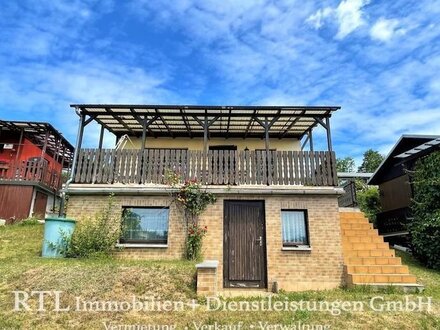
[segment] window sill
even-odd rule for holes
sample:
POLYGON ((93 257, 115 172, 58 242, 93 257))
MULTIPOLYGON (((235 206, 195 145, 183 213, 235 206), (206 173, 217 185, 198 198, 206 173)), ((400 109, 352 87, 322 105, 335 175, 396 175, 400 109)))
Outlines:
POLYGON ((312 248, 309 246, 300 246, 296 247, 282 247, 281 251, 312 251, 312 248))
POLYGON ((149 244, 131 243, 119 243, 115 245, 117 246, 115 247, 132 248, 168 248, 168 245, 166 244, 149 244))

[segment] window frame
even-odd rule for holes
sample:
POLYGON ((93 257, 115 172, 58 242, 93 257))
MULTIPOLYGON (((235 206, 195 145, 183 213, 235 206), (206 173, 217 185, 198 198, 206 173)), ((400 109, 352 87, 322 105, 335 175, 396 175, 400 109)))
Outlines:
POLYGON ((299 249, 303 248, 308 249, 311 247, 310 240, 309 222, 308 215, 308 210, 306 209, 281 209, 280 217, 281 219, 281 230, 282 248, 285 249, 299 249), (302 212, 304 215, 305 230, 306 236, 306 244, 305 244, 301 242, 284 242, 283 223, 283 219, 282 212, 302 212))
POLYGON ((118 246, 124 246, 147 247, 167 247, 169 239, 169 232, 170 222, 169 224, 170 216, 170 206, 122 206, 121 219, 121 229, 123 225, 123 214, 126 209, 156 209, 161 210, 166 209, 168 210, 167 223, 167 235, 166 240, 157 241, 145 240, 127 240, 122 237, 122 232, 118 242, 118 246))

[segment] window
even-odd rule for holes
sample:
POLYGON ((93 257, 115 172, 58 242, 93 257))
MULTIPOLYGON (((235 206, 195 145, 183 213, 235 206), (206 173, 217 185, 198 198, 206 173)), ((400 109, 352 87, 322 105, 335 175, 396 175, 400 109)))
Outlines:
POLYGON ((290 247, 309 246, 308 227, 307 218, 307 214, 306 210, 281 210, 282 225, 282 229, 283 247, 290 247))
POLYGON ((126 207, 123 209, 122 222, 122 234, 120 239, 120 243, 149 244, 166 245, 168 237, 168 226, 169 208, 142 208, 126 207))
POLYGON ((218 145, 214 146, 209 146, 209 150, 233 150, 233 151, 237 150, 237 146, 235 145, 218 145))

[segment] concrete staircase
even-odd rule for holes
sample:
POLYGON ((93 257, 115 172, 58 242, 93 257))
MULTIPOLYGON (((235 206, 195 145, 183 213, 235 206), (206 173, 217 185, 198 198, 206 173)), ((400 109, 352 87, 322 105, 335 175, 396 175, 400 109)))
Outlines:
POLYGON ((389 248, 389 244, 384 242, 383 238, 378 233, 369 222, 362 212, 358 211, 344 211, 340 210, 340 219, 342 235, 342 242, 346 275, 346 284, 350 287, 357 285, 366 285, 378 287, 396 286, 401 287, 407 291, 415 291, 424 288, 416 283, 416 276, 409 274, 408 266, 402 264, 400 258, 395 256, 395 251, 389 248))

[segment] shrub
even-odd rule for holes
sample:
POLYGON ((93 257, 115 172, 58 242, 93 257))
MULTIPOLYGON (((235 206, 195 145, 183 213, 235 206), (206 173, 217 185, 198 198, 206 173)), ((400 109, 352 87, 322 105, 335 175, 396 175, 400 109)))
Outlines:
POLYGON ((365 183, 361 181, 356 181, 356 193, 357 201, 362 212, 364 212, 367 217, 369 221, 375 224, 376 222, 376 215, 381 211, 379 191, 378 187, 374 186, 369 186, 365 184, 365 183))
POLYGON ((440 150, 424 158, 418 160, 415 165, 412 175, 412 179, 414 195, 413 202, 411 206, 413 218, 409 226, 414 253, 416 257, 428 267, 436 269, 440 269, 440 169, 437 164, 440 164, 440 150))
POLYGON ((197 224, 190 224, 188 228, 186 247, 186 258, 189 260, 199 260, 201 256, 202 239, 205 235, 207 231, 207 227, 202 227, 197 224))
POLYGON ((184 212, 185 223, 188 228, 186 243, 186 250, 185 255, 188 260, 196 260, 200 258, 201 249, 203 237, 205 236, 207 229, 206 227, 202 228, 198 225, 198 216, 202 214, 205 211, 209 204, 213 204, 216 202, 216 198, 213 194, 202 189, 201 184, 196 180, 198 179, 187 180, 182 183, 182 177, 177 173, 169 170, 166 174, 166 182, 173 188, 178 190, 172 194, 172 195, 177 203, 183 208, 184 212))
POLYGON ((185 211, 189 212, 193 216, 198 216, 204 212, 209 204, 213 204, 216 200, 215 196, 211 193, 202 190, 201 185, 195 180, 188 180, 181 186, 179 190, 176 194, 176 200, 184 207, 185 211))
POLYGON ((93 217, 85 218, 78 222, 76 227, 71 237, 65 233, 61 232, 62 240, 61 238, 62 243, 57 245, 57 250, 66 257, 86 258, 97 255, 108 255, 114 248, 119 239, 121 229, 119 223, 119 216, 116 217, 113 211, 113 205, 114 199, 113 195, 110 194, 107 207, 93 217))

